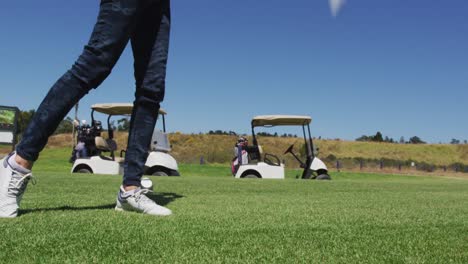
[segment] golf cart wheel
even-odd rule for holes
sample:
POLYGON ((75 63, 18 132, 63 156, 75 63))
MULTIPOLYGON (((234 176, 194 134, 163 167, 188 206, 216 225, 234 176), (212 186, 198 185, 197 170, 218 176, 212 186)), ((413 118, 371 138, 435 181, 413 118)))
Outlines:
POLYGON ((163 176, 161 177, 170 176, 164 171, 162 171, 158 170, 154 172, 150 175, 155 176, 163 176))
POLYGON ((304 174, 302 179, 313 179, 312 175, 313 177, 312 171, 309 170, 305 175, 304 174))
POLYGON ((248 174, 243 177, 244 178, 255 179, 259 178, 257 175, 253 174, 248 174))
POLYGON ((322 174, 318 175, 315 179, 318 180, 331 180, 331 179, 330 175, 326 174, 322 174))
POLYGON ((89 169, 85 168, 82 168, 78 170, 77 169, 76 173, 81 173, 90 174, 93 172, 89 169))

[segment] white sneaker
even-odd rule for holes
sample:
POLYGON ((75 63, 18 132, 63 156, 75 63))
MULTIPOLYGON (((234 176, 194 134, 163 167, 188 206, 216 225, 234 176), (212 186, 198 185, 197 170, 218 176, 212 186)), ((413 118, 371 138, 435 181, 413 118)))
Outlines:
POLYGON ((146 194, 151 192, 150 190, 138 188, 133 192, 127 195, 125 193, 122 186, 117 197, 117 202, 115 210, 120 211, 132 211, 157 216, 167 216, 172 214, 171 210, 165 207, 159 205, 155 202, 147 197, 146 194))
POLYGON ((26 189, 28 182, 32 179, 34 185, 34 179, 31 173, 26 174, 22 174, 16 171, 11 168, 7 161, 11 154, 0 161, 0 218, 13 218, 17 216, 19 207, 23 194, 26 189))

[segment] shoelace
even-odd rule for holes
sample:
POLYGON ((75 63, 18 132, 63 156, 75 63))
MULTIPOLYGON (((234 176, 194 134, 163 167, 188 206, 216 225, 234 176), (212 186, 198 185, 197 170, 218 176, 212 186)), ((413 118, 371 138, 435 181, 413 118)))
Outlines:
POLYGON ((142 204, 150 202, 152 203, 153 201, 146 196, 146 194, 151 193, 152 193, 152 191, 147 189, 141 189, 141 190, 137 192, 134 194, 135 198, 135 201, 142 204))
POLYGON ((9 184, 9 189, 14 195, 18 196, 22 194, 25 190, 29 181, 31 180, 32 184, 35 185, 36 183, 35 177, 30 173, 23 175, 16 173, 15 172, 9 184))

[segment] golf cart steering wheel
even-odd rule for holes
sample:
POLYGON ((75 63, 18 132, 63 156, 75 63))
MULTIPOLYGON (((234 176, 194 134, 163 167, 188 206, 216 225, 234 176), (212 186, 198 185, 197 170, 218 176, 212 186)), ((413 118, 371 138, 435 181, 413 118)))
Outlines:
POLYGON ((266 155, 264 158, 264 162, 269 165, 274 165, 274 164, 266 155))
POLYGON ((284 154, 291 153, 292 153, 293 147, 294 149, 294 144, 292 144, 284 153, 284 154))
POLYGON ((264 158, 264 162, 269 165, 276 166, 280 166, 281 164, 279 158, 271 154, 265 153, 264 158))

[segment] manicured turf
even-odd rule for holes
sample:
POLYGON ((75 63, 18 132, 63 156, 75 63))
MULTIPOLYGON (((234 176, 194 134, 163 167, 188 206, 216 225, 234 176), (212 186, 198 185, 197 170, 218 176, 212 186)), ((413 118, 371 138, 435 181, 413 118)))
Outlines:
MULTIPOLYGON (((37 164, 35 175, 38 179, 37 186, 30 185, 24 198, 20 217, 12 220, 0 219, 0 262, 33 263, 121 263, 125 262, 144 263, 226 263, 230 262, 253 263, 263 262, 294 263, 468 263, 468 180, 421 177, 389 176, 371 174, 333 173, 334 180, 329 182, 306 181, 293 179, 296 172, 289 172, 287 180, 236 180, 229 176, 229 168, 222 166, 181 165, 182 177, 153 178, 155 189, 154 199, 173 210, 174 216, 160 218, 131 213, 122 213, 113 211, 115 196, 121 180, 120 176, 69 175, 65 158, 57 156, 57 162, 43 160, 37 164)), ((45 159, 57 154, 47 153, 45 159)))

